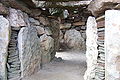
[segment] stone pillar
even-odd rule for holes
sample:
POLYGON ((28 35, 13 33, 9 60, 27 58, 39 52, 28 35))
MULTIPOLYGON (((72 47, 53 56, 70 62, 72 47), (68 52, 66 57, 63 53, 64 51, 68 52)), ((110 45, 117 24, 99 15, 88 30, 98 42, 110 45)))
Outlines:
POLYGON ((87 49, 86 47, 87 51, 86 49, 87 64, 87 70, 84 77, 84 80, 94 80, 95 76, 95 69, 97 65, 98 50, 97 49, 97 37, 98 39, 97 30, 97 25, 96 21, 94 17, 89 17, 87 21, 87 28, 86 33, 87 37, 86 41, 86 45, 87 49))
POLYGON ((6 69, 7 61, 8 51, 8 47, 10 36, 10 28, 9 21, 5 18, 2 16, 0 16, 0 80, 7 80, 7 69, 6 71, 7 67, 6 69))
POLYGON ((18 44, 19 54, 21 65, 21 77, 23 78, 27 76, 29 76, 37 72, 38 70, 39 72, 41 61, 41 53, 39 41, 37 34, 37 32, 36 28, 32 27, 25 27, 21 28, 21 29, 18 36, 18 44))
POLYGON ((105 61, 106 67, 106 80, 120 80, 120 11, 118 10, 107 10, 105 13, 105 48, 106 62, 105 61))

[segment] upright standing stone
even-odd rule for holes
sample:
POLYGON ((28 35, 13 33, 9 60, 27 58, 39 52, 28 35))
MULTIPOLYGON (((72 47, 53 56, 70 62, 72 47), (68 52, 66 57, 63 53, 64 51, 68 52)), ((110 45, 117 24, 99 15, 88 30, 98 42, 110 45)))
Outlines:
POLYGON ((32 27, 25 27, 21 29, 18 36, 18 44, 19 54, 21 65, 21 76, 24 77, 29 76, 33 74, 39 70, 40 68, 41 58, 41 54, 39 40, 37 35, 37 31, 36 28, 32 27))
POLYGON ((6 71, 7 57, 8 53, 7 50, 8 52, 8 47, 10 35, 10 30, 9 21, 5 18, 2 16, 0 16, 0 80, 6 80, 7 76, 6 73, 6 71))
POLYGON ((105 65, 106 63, 106 80, 120 80, 120 11, 118 10, 107 10, 105 13, 105 49, 106 61, 105 65))
POLYGON ((84 77, 85 80, 94 80, 95 76, 95 69, 97 65, 98 50, 97 49, 97 37, 98 39, 97 30, 97 25, 96 21, 94 17, 89 17, 87 21, 87 28, 86 33, 87 37, 86 42, 87 52, 86 50, 87 64, 87 70, 84 77))

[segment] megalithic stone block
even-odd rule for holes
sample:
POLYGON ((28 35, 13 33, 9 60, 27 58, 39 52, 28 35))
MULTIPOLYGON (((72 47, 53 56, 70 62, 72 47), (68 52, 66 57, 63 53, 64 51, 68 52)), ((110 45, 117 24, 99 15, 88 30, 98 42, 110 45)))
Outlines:
POLYGON ((120 80, 120 10, 107 10, 105 13, 105 49, 106 61, 105 65, 106 63, 106 80, 120 80))
POLYGON ((98 50, 97 47, 98 46, 97 43, 98 36, 97 31, 97 24, 95 18, 90 16, 87 21, 87 28, 86 33, 87 37, 86 42, 86 47, 87 51, 86 49, 87 64, 87 71, 85 73, 84 80, 94 80, 95 76, 95 69, 97 65, 98 50))

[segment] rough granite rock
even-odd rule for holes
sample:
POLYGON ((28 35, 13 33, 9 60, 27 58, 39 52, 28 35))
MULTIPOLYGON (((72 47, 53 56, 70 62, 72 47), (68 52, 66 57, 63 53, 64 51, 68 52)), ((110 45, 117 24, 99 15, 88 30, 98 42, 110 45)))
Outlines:
POLYGON ((39 41, 39 39, 37 35, 37 31, 36 28, 32 27, 25 27, 21 28, 21 29, 18 36, 18 43, 19 55, 21 63, 21 76, 22 78, 28 76, 29 76, 35 73, 40 69, 41 59, 41 51, 39 41))
POLYGON ((94 0, 89 4, 88 9, 89 10, 90 10, 94 16, 97 16, 104 13, 106 11, 104 10, 110 9, 115 7, 114 3, 120 3, 120 0, 94 0))
POLYGON ((54 48, 54 39, 52 37, 48 36, 45 34, 41 36, 40 39, 40 46, 42 53, 42 64, 44 64, 50 62, 51 58, 51 53, 53 52, 54 48))
POLYGON ((106 79, 104 80, 120 80, 120 21, 119 23, 120 19, 120 11, 118 10, 107 10, 105 13, 105 51, 106 59, 105 57, 106 61, 105 63, 106 67, 106 79))
POLYGON ((10 23, 11 26, 16 27, 27 26, 25 21, 24 20, 23 12, 21 10, 17 10, 12 8, 9 8, 9 12, 10 12, 8 19, 9 19, 10 23))
POLYGON ((87 64, 87 71, 86 71, 84 76, 84 80, 95 80, 95 74, 97 63, 98 52, 97 47, 98 47, 97 42, 98 35, 97 34, 97 24, 95 18, 90 16, 87 21, 87 28, 86 33, 87 37, 86 42, 86 52, 87 62, 86 60, 87 64))
POLYGON ((9 21, 5 18, 2 16, 0 16, 0 80, 7 80, 6 77, 7 79, 6 66, 7 62, 7 58, 8 52, 7 53, 8 47, 10 36, 10 28, 9 21))
POLYGON ((66 31, 66 32, 64 36, 64 40, 66 44, 70 49, 77 50, 85 50, 85 42, 83 38, 84 37, 82 37, 80 32, 74 29, 73 29, 66 31))
POLYGON ((45 33, 45 31, 43 27, 39 26, 34 26, 37 30, 38 35, 41 35, 45 33))
POLYGON ((34 19, 35 18, 29 18, 30 23, 37 26, 41 24, 40 23, 39 21, 34 19))

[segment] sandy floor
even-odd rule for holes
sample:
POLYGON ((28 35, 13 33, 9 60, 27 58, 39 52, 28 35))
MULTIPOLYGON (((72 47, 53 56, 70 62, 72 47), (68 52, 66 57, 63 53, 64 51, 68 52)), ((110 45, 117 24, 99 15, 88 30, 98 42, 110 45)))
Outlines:
POLYGON ((68 51, 70 52, 61 52, 57 53, 56 57, 62 57, 63 60, 59 62, 54 61, 48 64, 44 65, 44 68, 41 70, 36 74, 24 80, 84 80, 83 77, 84 73, 86 69, 86 64, 85 60, 86 60, 84 52, 72 52, 68 51))

